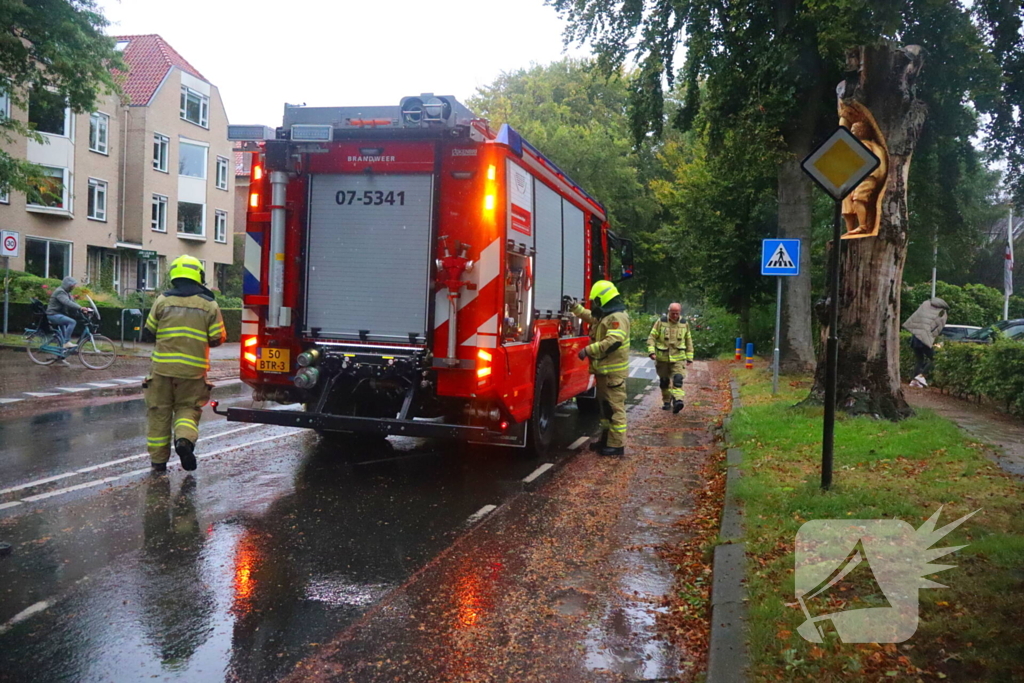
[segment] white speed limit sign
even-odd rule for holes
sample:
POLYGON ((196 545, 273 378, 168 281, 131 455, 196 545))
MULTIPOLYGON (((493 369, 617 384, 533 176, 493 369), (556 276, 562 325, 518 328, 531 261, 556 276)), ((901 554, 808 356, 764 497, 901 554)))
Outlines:
POLYGON ((19 256, 20 248, 20 233, 13 231, 2 231, 2 251, 0 251, 0 256, 7 257, 15 257, 19 256))

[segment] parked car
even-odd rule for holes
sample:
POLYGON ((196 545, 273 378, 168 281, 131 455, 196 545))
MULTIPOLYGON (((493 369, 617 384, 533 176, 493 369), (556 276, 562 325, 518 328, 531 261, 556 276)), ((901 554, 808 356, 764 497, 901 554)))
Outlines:
POLYGON ((1009 320, 999 321, 987 327, 970 333, 960 341, 975 343, 992 343, 995 339, 997 333, 1014 340, 1024 340, 1024 319, 1009 320))
POLYGON ((978 326, 962 325, 946 325, 941 332, 940 335, 944 338, 943 341, 960 341, 972 333, 984 329, 978 326))

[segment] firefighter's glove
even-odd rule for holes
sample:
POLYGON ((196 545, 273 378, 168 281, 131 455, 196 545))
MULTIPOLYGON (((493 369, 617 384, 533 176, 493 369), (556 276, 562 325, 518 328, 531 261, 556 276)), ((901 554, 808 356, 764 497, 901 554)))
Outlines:
POLYGON ((587 357, 587 352, 586 347, 582 347, 578 354, 578 358, 581 360, 586 360, 588 356, 587 357))

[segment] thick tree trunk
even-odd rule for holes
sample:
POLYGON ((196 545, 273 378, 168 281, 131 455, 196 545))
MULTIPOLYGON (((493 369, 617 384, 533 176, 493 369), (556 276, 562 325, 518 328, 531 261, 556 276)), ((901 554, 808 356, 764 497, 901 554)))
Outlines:
POLYGON ((778 214, 779 238, 801 239, 800 276, 784 277, 780 338, 780 371, 784 373, 810 373, 814 367, 815 358, 812 335, 811 300, 811 216, 810 181, 799 165, 810 149, 802 150, 791 150, 791 154, 778 167, 778 214))
MULTIPOLYGON (((912 155, 926 116, 925 106, 915 95, 915 81, 923 63, 918 46, 897 47, 882 45, 859 50, 860 71, 851 73, 839 89, 844 100, 860 102, 870 110, 888 145, 889 165, 878 236, 841 241, 837 407, 853 414, 872 414, 891 419, 899 419, 912 413, 904 397, 899 378, 899 319, 900 295, 908 238, 907 181, 912 155)), ((826 360, 823 350, 818 359, 812 398, 820 400, 824 395, 826 360)))

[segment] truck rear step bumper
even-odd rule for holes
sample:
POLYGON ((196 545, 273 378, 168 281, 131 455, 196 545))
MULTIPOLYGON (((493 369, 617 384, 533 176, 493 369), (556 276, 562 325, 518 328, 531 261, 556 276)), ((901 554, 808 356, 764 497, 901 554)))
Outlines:
POLYGON ((226 412, 218 410, 214 411, 226 415, 228 421, 260 423, 321 430, 432 438, 444 438, 471 441, 505 441, 504 435, 482 427, 409 420, 344 416, 296 411, 229 408, 226 412))

